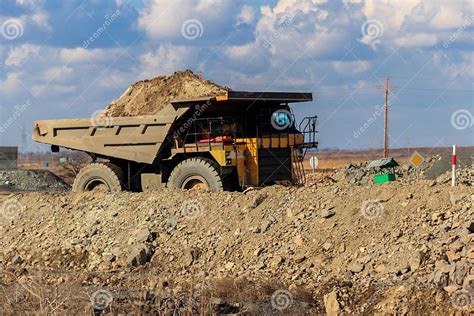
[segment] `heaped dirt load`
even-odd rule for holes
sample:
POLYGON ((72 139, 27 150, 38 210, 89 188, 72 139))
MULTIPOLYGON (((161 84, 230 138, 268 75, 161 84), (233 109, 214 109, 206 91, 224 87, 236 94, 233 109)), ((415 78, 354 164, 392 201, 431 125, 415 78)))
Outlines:
POLYGON ((210 81, 202 79, 190 70, 176 72, 169 76, 161 76, 148 80, 139 81, 130 86, 122 95, 120 98, 112 102, 105 110, 104 114, 115 117, 120 116, 127 116, 148 115, 155 114, 168 105, 173 99, 194 98, 225 94, 229 89, 226 87, 218 85, 210 81))
POLYGON ((303 188, 275 186, 244 192, 225 192, 217 193, 171 190, 142 193, 19 193, 1 197, 4 212, 0 242, 3 273, 0 282, 0 305, 7 311, 39 310, 41 302, 44 311, 89 311, 93 308, 114 313, 132 312, 169 314, 180 313, 268 315, 272 314, 307 315, 327 313, 334 315, 341 312, 354 315, 377 314, 449 315, 455 312, 468 314, 472 307, 474 272, 474 215, 472 186, 459 185, 453 188, 441 182, 422 180, 406 183, 358 186, 335 180, 303 188), (100 304, 95 301, 100 294, 102 299, 100 304))

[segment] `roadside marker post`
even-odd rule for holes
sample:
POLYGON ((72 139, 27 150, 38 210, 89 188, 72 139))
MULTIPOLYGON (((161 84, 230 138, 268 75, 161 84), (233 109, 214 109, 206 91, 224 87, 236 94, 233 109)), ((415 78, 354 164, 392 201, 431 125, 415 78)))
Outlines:
POLYGON ((316 156, 312 156, 309 161, 310 165, 312 169, 312 171, 314 174, 317 167, 319 162, 317 157, 316 156))
POLYGON ((456 145, 453 145, 452 163, 452 186, 455 186, 456 176, 456 166, 457 162, 456 153, 456 145))

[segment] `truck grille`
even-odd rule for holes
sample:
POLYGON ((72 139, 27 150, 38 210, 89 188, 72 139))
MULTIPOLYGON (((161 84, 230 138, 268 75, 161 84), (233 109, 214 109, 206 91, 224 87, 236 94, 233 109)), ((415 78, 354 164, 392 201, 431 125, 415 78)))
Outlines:
POLYGON ((266 185, 273 184, 278 181, 292 180, 292 167, 291 148, 258 148, 259 179, 260 185, 266 185))

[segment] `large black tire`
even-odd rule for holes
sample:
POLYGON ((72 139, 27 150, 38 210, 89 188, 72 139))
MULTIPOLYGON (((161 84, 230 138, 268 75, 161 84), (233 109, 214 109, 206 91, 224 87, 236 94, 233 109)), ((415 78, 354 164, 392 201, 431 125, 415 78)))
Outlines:
POLYGON ((72 190, 76 192, 89 191, 101 188, 113 192, 123 191, 123 186, 122 182, 123 178, 123 173, 121 168, 111 163, 91 163, 80 170, 75 179, 73 185, 72 190))
POLYGON ((223 180, 220 174, 218 165, 212 160, 205 158, 189 158, 179 163, 172 171, 168 180, 168 187, 184 189, 194 189, 192 188, 204 189, 216 192, 224 190, 223 180))

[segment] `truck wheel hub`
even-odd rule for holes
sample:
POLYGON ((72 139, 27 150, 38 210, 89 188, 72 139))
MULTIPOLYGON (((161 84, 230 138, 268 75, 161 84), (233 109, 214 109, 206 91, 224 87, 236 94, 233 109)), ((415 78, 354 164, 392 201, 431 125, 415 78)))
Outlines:
POLYGON ((201 176, 194 176, 189 177, 183 182, 182 187, 184 189, 192 189, 207 190, 209 189, 209 185, 208 185, 206 180, 201 176))
POLYGON ((84 189, 87 191, 97 190, 108 191, 109 189, 108 185, 103 181, 99 179, 95 179, 90 181, 86 184, 84 189))

